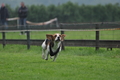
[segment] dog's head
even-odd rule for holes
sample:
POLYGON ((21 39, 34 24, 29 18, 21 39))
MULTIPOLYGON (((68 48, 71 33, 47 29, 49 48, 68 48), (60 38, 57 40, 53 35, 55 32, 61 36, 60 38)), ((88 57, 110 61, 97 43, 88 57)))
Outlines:
POLYGON ((63 41, 65 36, 67 35, 63 34, 61 34, 57 33, 53 35, 51 34, 46 34, 47 39, 51 40, 56 42, 63 41))

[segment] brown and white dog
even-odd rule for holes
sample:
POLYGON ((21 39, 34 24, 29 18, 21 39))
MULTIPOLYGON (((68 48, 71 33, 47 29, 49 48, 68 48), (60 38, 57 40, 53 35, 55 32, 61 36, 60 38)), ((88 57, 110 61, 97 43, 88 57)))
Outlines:
POLYGON ((61 42, 64 40, 65 34, 62 34, 62 35, 58 33, 57 33, 53 35, 51 34, 46 34, 47 39, 45 39, 45 40, 42 44, 42 58, 46 60, 48 60, 49 53, 51 57, 54 56, 53 62, 54 60, 55 62, 57 55, 58 57, 58 54, 61 50, 61 42))

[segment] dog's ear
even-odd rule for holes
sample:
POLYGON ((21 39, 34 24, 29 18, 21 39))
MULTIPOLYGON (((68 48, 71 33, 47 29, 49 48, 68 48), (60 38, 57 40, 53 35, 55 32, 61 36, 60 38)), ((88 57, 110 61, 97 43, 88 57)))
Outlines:
POLYGON ((67 36, 65 34, 61 34, 61 41, 64 41, 64 37, 67 36))
POLYGON ((46 34, 47 39, 52 40, 53 40, 53 35, 51 34, 46 34))

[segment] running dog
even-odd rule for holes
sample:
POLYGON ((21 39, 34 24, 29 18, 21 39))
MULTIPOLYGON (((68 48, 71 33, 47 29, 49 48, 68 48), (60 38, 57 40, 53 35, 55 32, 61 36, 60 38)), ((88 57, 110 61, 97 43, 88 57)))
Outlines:
POLYGON ((45 40, 42 44, 42 58, 46 60, 48 60, 49 53, 51 57, 51 59, 53 55, 54 57, 53 61, 55 61, 57 57, 59 52, 61 51, 61 46, 62 48, 61 42, 65 39, 63 38, 67 35, 63 34, 61 34, 57 33, 53 35, 51 34, 46 34, 47 39, 45 39, 45 40))

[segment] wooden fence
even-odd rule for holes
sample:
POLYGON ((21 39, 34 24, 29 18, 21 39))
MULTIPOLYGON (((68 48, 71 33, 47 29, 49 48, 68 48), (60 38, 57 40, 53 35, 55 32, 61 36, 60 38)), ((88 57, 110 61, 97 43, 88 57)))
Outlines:
POLYGON ((100 46, 101 47, 104 47, 108 49, 108 48, 112 49, 113 48, 120 48, 120 40, 99 40, 99 36, 100 36, 99 32, 102 30, 110 30, 114 29, 115 30, 119 30, 120 28, 120 23, 113 22, 109 22, 105 23, 101 22, 102 23, 60 23, 59 27, 55 27, 57 26, 53 24, 52 25, 38 26, 34 26, 28 25, 26 30, 21 30, 14 26, 15 27, 10 27, 10 28, 6 30, 2 27, 1 26, 0 31, 2 34, 2 39, 0 39, 0 43, 4 45, 3 46, 4 48, 6 44, 20 44, 27 45, 27 49, 30 49, 30 45, 36 45, 40 46, 44 40, 34 40, 30 39, 30 32, 33 31, 61 31, 61 35, 62 33, 63 35, 64 31, 82 31, 80 30, 86 31, 86 30, 90 31, 94 31, 96 32, 95 37, 96 35, 96 39, 94 40, 65 40, 63 43, 62 41, 63 47, 64 50, 66 48, 63 46, 78 46, 91 47, 95 47, 95 50, 98 50, 100 46), (26 40, 20 39, 6 39, 6 37, 5 33, 8 32, 19 32, 22 31, 26 31, 27 33, 26 37, 28 38, 26 40))

